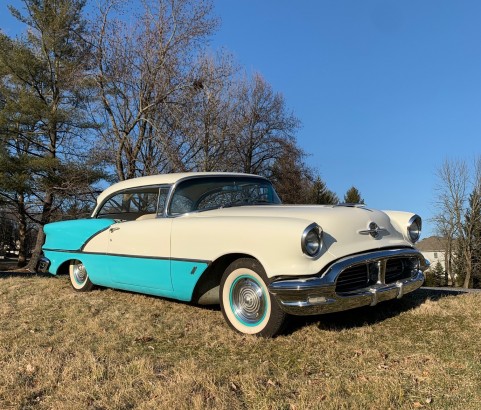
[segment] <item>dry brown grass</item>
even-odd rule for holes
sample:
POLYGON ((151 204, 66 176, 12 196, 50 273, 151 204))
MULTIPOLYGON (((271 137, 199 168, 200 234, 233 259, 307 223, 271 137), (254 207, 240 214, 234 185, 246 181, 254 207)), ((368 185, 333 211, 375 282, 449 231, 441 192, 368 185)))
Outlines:
POLYGON ((0 409, 223 409, 416 409, 481 409, 481 294, 430 298, 426 291, 420 291, 401 300, 358 311, 294 321, 285 335, 271 341, 234 334, 223 321, 220 311, 197 307, 153 297, 106 289, 84 294, 72 292, 67 278, 16 274, 0 276, 0 409))

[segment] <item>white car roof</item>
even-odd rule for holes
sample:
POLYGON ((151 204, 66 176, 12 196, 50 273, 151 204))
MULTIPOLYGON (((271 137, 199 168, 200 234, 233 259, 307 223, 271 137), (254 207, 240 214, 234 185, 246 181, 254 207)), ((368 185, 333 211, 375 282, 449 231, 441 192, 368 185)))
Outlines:
POLYGON ((116 192, 131 188, 153 185, 173 184, 182 179, 190 177, 209 176, 252 176, 259 177, 258 175, 239 173, 215 172, 186 172, 182 173, 175 173, 154 175, 135 178, 121 181, 112 185, 103 191, 97 198, 97 206, 107 197, 116 192))

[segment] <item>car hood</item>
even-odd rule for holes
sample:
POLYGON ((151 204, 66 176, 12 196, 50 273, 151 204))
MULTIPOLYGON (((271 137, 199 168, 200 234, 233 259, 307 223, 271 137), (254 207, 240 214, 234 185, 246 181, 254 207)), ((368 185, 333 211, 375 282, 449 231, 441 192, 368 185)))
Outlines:
POLYGON ((263 205, 259 206, 246 206, 218 209, 189 215, 196 218, 227 217, 293 218, 306 220, 306 227, 313 222, 317 223, 323 230, 323 240, 325 248, 333 257, 339 257, 372 249, 405 246, 414 246, 407 239, 405 228, 410 217, 415 214, 403 212, 380 211, 358 206, 304 205, 263 205), (376 238, 368 232, 371 223, 375 223, 379 228, 376 238))

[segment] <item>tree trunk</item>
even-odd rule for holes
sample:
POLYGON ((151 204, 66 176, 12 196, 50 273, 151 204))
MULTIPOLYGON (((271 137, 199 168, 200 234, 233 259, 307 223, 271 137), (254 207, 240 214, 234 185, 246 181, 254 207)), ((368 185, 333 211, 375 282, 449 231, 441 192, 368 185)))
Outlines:
POLYGON ((471 252, 466 252, 465 258, 466 266, 466 273, 464 282, 463 287, 467 289, 471 287, 472 285, 472 265, 471 252))
POLYGON ((449 286, 450 278, 452 279, 451 282, 451 286, 455 286, 455 284, 453 276, 451 271, 452 249, 451 242, 449 238, 447 240, 445 254, 445 282, 446 286, 449 286))
POLYGON ((35 247, 29 262, 26 268, 30 271, 36 271, 36 269, 42 253, 42 247, 44 243, 45 239, 45 235, 44 233, 43 226, 41 226, 38 232, 35 247))
POLYGON ((45 236, 43 226, 50 221, 52 207, 53 201, 53 195, 51 192, 47 192, 44 201, 40 226, 38 231, 36 243, 30 260, 26 268, 31 271, 36 271, 37 266, 42 253, 42 247, 45 240, 45 236))
POLYGON ((18 232, 19 238, 19 253, 18 257, 17 268, 23 268, 26 264, 26 248, 25 250, 26 241, 27 227, 26 216, 24 198, 23 194, 18 194, 18 216, 19 228, 18 232))

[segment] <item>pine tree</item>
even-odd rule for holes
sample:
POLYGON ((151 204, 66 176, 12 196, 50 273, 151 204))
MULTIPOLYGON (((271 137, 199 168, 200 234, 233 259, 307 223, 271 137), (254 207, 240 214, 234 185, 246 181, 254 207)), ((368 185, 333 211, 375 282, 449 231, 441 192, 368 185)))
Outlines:
POLYGON ((344 203, 355 204, 364 204, 364 200, 365 199, 361 198, 361 195, 358 189, 353 186, 345 193, 344 198, 344 203))
POLYGON ((465 258, 469 258, 469 260, 463 264, 469 266, 471 275, 469 283, 472 287, 477 288, 481 287, 481 193, 478 186, 471 194, 469 198, 469 206, 466 212, 465 221, 463 228, 465 241, 464 239, 462 246, 469 247, 468 252, 464 251, 465 258))
POLYGON ((305 153, 293 143, 289 144, 284 144, 284 151, 274 163, 272 169, 271 179, 277 192, 284 203, 291 204, 337 204, 339 201, 335 193, 329 190, 326 184, 319 176, 315 176, 314 171, 307 166, 304 161, 305 153))
POLYGON ((82 15, 86 0, 23 0, 25 13, 10 6, 11 14, 28 27, 26 37, 12 39, 0 32, 0 92, 2 103, 0 107, 0 144, 3 148, 0 175, 0 194, 19 214, 19 219, 28 218, 39 225, 39 233, 29 268, 34 270, 44 239, 42 226, 50 221, 62 198, 67 198, 78 189, 87 185, 98 176, 89 165, 87 150, 88 146, 83 137, 92 124, 87 120, 86 101, 87 91, 85 77, 90 52, 81 38, 85 33, 85 24, 82 15))
POLYGON ((327 188, 327 186, 324 181, 321 180, 318 176, 312 185, 310 198, 308 203, 334 205, 340 202, 336 194, 327 188))
POLYGON ((435 285, 436 286, 443 286, 445 285, 444 280, 445 276, 443 267, 439 261, 438 260, 432 272, 432 275, 434 279, 435 285))

